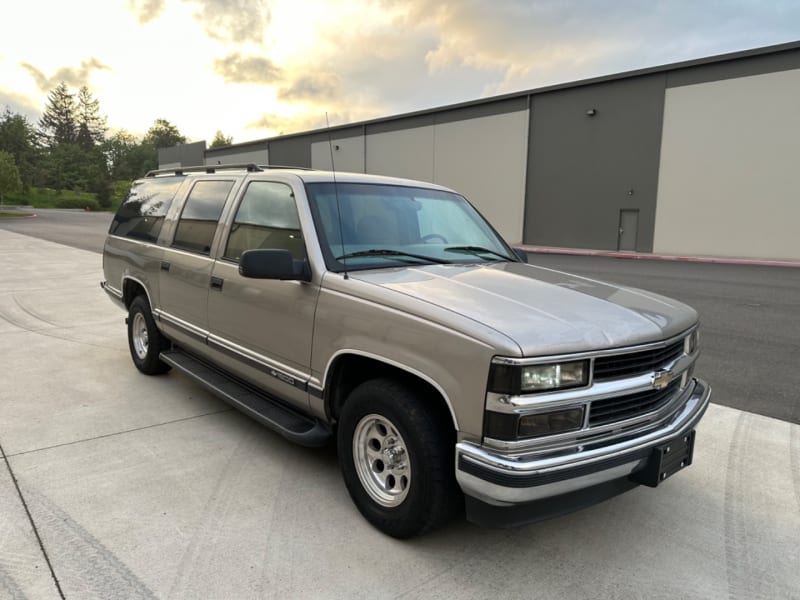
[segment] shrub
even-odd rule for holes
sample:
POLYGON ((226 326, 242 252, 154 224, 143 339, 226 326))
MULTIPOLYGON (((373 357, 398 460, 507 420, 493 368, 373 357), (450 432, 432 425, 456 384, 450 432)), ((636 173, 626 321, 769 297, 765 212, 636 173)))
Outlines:
POLYGON ((53 204, 55 208, 72 209, 84 209, 88 208, 93 211, 96 211, 100 209, 98 202, 92 198, 68 196, 64 196, 59 198, 56 198, 53 204))

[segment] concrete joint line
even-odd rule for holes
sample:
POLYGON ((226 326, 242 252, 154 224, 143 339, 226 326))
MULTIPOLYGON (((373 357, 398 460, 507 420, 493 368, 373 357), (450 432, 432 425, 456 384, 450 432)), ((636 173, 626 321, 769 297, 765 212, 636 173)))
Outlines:
POLYGON ((93 441, 127 434, 164 426, 182 422, 225 413, 233 411, 233 408, 224 408, 224 409, 212 412, 186 417, 126 430, 73 441, 35 449, 19 452, 14 454, 8 455, 9 458, 19 456, 40 452, 93 441))
POLYGON ((46 549, 37 527, 10 463, 5 453, 1 443, 0 444, 0 453, 14 485, 18 496, 20 500, 44 558, 49 570, 60 598, 64 600, 65 596, 46 549))

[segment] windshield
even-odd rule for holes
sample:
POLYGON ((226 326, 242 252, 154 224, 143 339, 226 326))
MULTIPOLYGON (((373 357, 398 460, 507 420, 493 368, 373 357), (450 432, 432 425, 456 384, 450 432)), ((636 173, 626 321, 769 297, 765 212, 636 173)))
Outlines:
POLYGON ((333 183, 307 183, 307 193, 328 269, 336 271, 378 268, 415 264, 517 261, 516 257, 506 244, 476 210, 461 195, 431 189, 379 184, 333 183))

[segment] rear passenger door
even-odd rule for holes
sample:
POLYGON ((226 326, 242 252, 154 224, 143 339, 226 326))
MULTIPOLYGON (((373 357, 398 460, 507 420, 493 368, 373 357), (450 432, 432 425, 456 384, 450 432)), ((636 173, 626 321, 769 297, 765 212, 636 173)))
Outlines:
POLYGON ((220 216, 234 184, 235 180, 211 180, 205 179, 194 182, 181 209, 171 246, 165 249, 160 266, 160 318, 166 331, 176 342, 191 346, 204 343, 208 330, 207 302, 213 264, 211 252, 214 245, 220 216))
POLYGON ((212 276, 219 285, 211 288, 208 302, 209 322, 209 346, 221 352, 220 360, 230 369, 276 395, 304 407, 308 400, 306 384, 309 379, 312 329, 319 286, 309 282, 254 279, 244 278, 238 272, 240 255, 247 249, 288 249, 296 260, 306 259, 306 250, 292 188, 287 183, 267 181, 250 181, 244 191, 232 220, 228 238, 222 241, 220 257, 213 266, 212 276))

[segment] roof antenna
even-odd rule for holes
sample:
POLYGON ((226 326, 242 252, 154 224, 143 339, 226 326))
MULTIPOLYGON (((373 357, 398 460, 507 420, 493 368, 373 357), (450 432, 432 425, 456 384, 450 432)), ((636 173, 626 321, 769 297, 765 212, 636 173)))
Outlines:
POLYGON ((327 110, 325 114, 328 137, 330 155, 331 159, 331 166, 333 177, 337 212, 340 237, 342 261, 344 268, 344 278, 345 280, 349 279, 346 262, 347 261, 344 243, 343 229, 340 202, 338 192, 338 185, 337 183, 331 133, 327 110))

